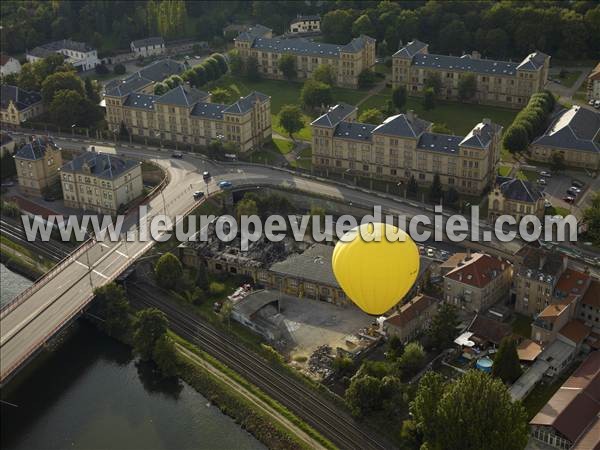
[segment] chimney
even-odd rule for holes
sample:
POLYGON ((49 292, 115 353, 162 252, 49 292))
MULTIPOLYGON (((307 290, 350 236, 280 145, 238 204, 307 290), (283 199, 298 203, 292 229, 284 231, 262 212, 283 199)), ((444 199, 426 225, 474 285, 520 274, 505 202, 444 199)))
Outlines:
POLYGON ((481 59, 481 54, 477 51, 473 51, 471 55, 472 59, 478 60, 481 59))
POLYGON ((464 259, 466 261, 468 261, 472 259, 471 253, 471 249, 469 248, 467 248, 467 254, 464 259))

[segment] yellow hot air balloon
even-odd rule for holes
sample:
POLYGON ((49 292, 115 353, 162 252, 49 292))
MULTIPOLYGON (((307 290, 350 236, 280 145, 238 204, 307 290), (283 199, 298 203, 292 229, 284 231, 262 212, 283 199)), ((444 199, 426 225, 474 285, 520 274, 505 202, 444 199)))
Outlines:
POLYGON ((419 271, 420 260, 418 248, 412 239, 403 231, 392 225, 383 223, 366 223, 355 228, 346 233, 336 245, 332 257, 332 264, 335 277, 347 296, 361 309, 366 313, 376 315, 382 314, 399 302, 410 289, 415 281, 419 271), (403 240, 386 239, 386 231, 389 238, 395 235, 403 236, 403 240))

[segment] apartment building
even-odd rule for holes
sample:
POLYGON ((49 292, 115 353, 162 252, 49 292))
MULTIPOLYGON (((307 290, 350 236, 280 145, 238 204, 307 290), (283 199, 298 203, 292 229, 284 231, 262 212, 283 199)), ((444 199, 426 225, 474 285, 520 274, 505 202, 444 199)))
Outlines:
POLYGON ((133 92, 149 94, 153 94, 155 84, 160 82, 173 75, 177 75, 181 73, 185 70, 185 65, 168 58, 152 62, 138 71, 123 79, 112 80, 107 83, 104 88, 104 96, 108 98, 113 97, 123 97, 133 92))
POLYGON ((444 277, 444 300, 465 310, 475 312, 483 312, 498 301, 508 300, 513 270, 512 264, 507 260, 480 253, 469 254, 462 261, 458 263, 456 268, 447 273, 444 277))
POLYGON ((559 280, 567 268, 568 260, 566 256, 558 253, 530 247, 525 247, 517 256, 521 261, 516 264, 514 275, 512 292, 515 300, 515 310, 521 314, 532 317, 538 314, 553 302, 553 294, 559 280))
POLYGON ((600 170, 600 113, 574 104, 570 109, 562 110, 554 119, 544 134, 533 141, 529 149, 529 154, 532 160, 549 163, 554 153, 559 153, 563 155, 565 164, 569 166, 583 168, 596 171, 600 170))
POLYGON ((392 79, 394 87, 405 86, 409 94, 417 94, 424 90, 425 82, 429 76, 437 76, 442 80, 441 98, 456 99, 459 93, 459 82, 467 73, 475 76, 477 87, 473 102, 521 108, 526 105, 531 95, 542 90, 547 82, 550 57, 540 52, 535 52, 528 55, 520 62, 511 62, 482 59, 478 52, 474 52, 470 55, 457 56, 433 54, 429 53, 427 44, 415 39, 399 50, 393 56, 393 66, 392 79))
POLYGON ((488 195, 488 220, 492 222, 501 215, 512 215, 518 223, 524 216, 533 215, 541 219, 543 218, 545 210, 543 193, 534 184, 525 180, 515 179, 504 177, 497 177, 494 189, 488 195))
POLYGON ((502 127, 486 119, 476 125, 467 136, 456 136, 430 132, 432 123, 421 119, 412 111, 389 117, 380 125, 375 125, 355 122, 356 111, 351 106, 342 104, 331 109, 311 123, 313 130, 313 167, 320 170, 349 174, 355 176, 370 177, 393 182, 406 182, 413 176, 419 184, 431 184, 435 175, 439 174, 442 186, 455 188, 458 192, 479 195, 495 180, 497 166, 500 156, 500 138, 502 127))
POLYGON ((100 153, 89 151, 78 156, 60 168, 60 176, 65 206, 81 209, 85 211, 92 211, 102 214, 115 215, 129 203, 142 195, 143 189, 141 162, 123 159, 111 154, 100 153))
POLYGON ((577 316, 587 325, 600 331, 600 281, 592 279, 589 286, 580 303, 577 316))
POLYGON ((321 19, 319 15, 298 15, 290 24, 289 32, 292 34, 317 33, 320 32, 320 25, 321 19))
POLYGON ((83 42, 79 42, 68 39, 64 39, 36 47, 26 53, 26 58, 28 62, 34 62, 45 58, 52 54, 60 53, 66 57, 66 62, 71 64, 79 71, 85 71, 94 69, 100 62, 97 54, 97 50, 83 42))
POLYGON ((353 87, 358 87, 358 75, 375 64, 375 39, 363 35, 354 39, 346 45, 340 45, 315 42, 307 39, 294 37, 270 37, 270 32, 263 34, 265 27, 257 26, 239 35, 234 41, 241 57, 246 59, 252 56, 257 59, 260 73, 267 78, 282 79, 283 75, 278 67, 279 58, 285 54, 296 57, 296 72, 299 79, 309 78, 317 67, 324 64, 332 67, 336 74, 336 84, 340 86, 353 87))
POLYGON ((18 74, 21 70, 21 65, 18 59, 12 57, 4 54, 0 54, 0 76, 6 76, 12 74, 18 74))
POLYGON ((437 311, 440 300, 424 294, 418 294, 406 302, 401 305, 399 309, 385 320, 390 335, 396 335, 405 343, 418 337, 419 334, 428 329, 432 319, 437 311))
POLYGON ((24 145, 17 150, 14 155, 18 179, 19 188, 24 194, 42 197, 50 188, 58 184, 59 178, 59 169, 62 164, 62 158, 61 149, 48 137, 33 137, 24 145))
POLYGON ((160 55, 164 54, 166 50, 164 38, 160 37, 150 37, 145 39, 135 40, 130 43, 130 47, 131 51, 135 56, 137 58, 143 58, 151 56, 160 55))
POLYGON ((16 86, 2 84, 1 89, 0 101, 1 105, 1 119, 2 123, 6 123, 12 125, 18 125, 41 114, 44 110, 41 93, 33 91, 27 91, 16 86))

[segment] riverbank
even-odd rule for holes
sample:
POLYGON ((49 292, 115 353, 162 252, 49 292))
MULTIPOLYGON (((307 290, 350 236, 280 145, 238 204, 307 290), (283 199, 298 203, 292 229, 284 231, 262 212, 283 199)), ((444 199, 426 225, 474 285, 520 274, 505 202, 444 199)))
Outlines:
POLYGON ((53 267, 54 263, 42 257, 37 261, 29 250, 4 236, 0 236, 0 261, 9 269, 33 281, 36 280, 53 267))

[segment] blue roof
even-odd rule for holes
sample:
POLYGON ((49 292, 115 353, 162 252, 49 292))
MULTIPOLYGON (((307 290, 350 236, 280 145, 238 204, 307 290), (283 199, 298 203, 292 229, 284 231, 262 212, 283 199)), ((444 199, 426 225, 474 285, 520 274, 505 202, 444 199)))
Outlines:
POLYGON ((54 149, 58 149, 58 146, 53 142, 51 138, 47 137, 38 137, 33 139, 29 142, 24 145, 15 152, 15 157, 22 159, 33 160, 37 160, 43 158, 48 147, 50 147, 54 149))
POLYGON ((41 93, 33 91, 27 91, 16 86, 2 84, 0 99, 2 109, 7 109, 11 100, 14 104, 18 111, 20 111, 42 101, 41 93))
POLYGON ((196 116, 205 117, 213 119, 223 119, 223 111, 226 107, 226 105, 221 104, 198 102, 194 107, 191 113, 192 116, 196 116))
POLYGON ((223 109, 223 113, 234 114, 242 114, 247 112, 251 110, 253 106, 256 102, 262 102, 270 98, 268 95, 261 93, 257 91, 253 91, 253 92, 244 97, 240 98, 239 100, 223 109))
POLYGON ((545 133, 540 137, 533 141, 532 145, 541 145, 558 148, 564 148, 592 152, 600 152, 600 113, 575 105, 570 109, 561 111, 553 121, 545 133))
POLYGON ((337 124, 345 119, 357 109, 355 106, 341 102, 330 108, 327 112, 316 119, 310 124, 313 125, 328 127, 335 127, 337 124))
POLYGON ((444 69, 459 70, 484 74, 495 75, 515 75, 518 64, 514 62, 498 61, 486 59, 475 59, 468 55, 463 55, 462 57, 445 55, 431 54, 419 54, 414 55, 412 61, 412 65, 418 67, 439 68, 444 69))
POLYGON ((463 137, 451 135, 435 133, 430 133, 426 132, 421 135, 417 144, 417 149, 440 152, 446 153, 457 154, 459 150, 459 147, 463 137))
POLYGON ((158 96, 146 94, 132 93, 127 98, 123 104, 125 106, 149 110, 154 110, 154 104, 158 96))
POLYGON ((371 141, 372 133, 376 126, 371 124, 352 122, 340 122, 337 126, 334 133, 334 137, 339 137, 345 139, 349 139, 363 141, 371 141))
POLYGON ((207 92, 201 91, 187 86, 179 85, 156 99, 156 103, 190 107, 198 101, 206 99, 209 95, 207 92))
POLYGON ((89 174, 97 177, 111 180, 116 178, 122 174, 141 164, 141 162, 119 158, 111 154, 94 152, 85 152, 64 165, 61 169, 61 171, 86 175, 89 173, 83 170, 85 166, 90 168, 89 174))
POLYGON ((404 137, 411 137, 418 138, 431 124, 431 123, 417 117, 406 114, 400 114, 388 117, 385 121, 376 128, 373 132, 390 135, 394 135, 404 137))
POLYGON ((255 38, 251 47, 258 49, 278 53, 286 53, 298 55, 305 55, 327 57, 327 56, 338 57, 341 52, 352 53, 359 52, 371 38, 366 36, 361 36, 354 39, 345 45, 340 45, 316 42, 303 38, 255 38))

